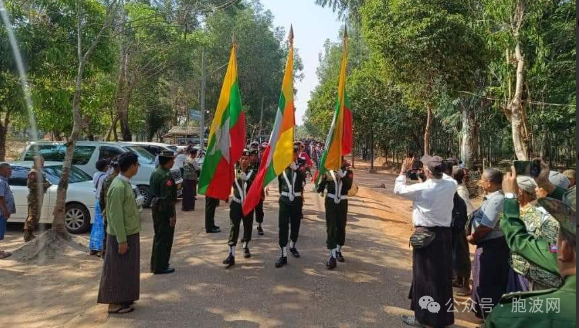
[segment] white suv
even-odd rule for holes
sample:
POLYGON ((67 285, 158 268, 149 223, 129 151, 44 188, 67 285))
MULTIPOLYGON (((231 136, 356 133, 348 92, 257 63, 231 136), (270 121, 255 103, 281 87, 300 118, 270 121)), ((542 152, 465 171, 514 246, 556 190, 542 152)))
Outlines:
MULTIPOLYGON (((129 151, 135 153, 138 157, 140 167, 137 175, 131 179, 131 183, 137 186, 140 194, 145 198, 144 203, 145 207, 149 206, 151 201, 150 189, 149 188, 150 178, 155 169, 154 164, 154 156, 144 149, 137 147, 128 147, 120 143, 92 141, 78 141, 76 145, 72 162, 73 165, 79 168, 91 176, 96 172, 96 161, 103 159, 110 160, 119 155, 129 151)), ((64 160, 66 149, 66 143, 62 142, 55 142, 40 141, 36 142, 29 142, 20 157, 20 161, 32 161, 35 155, 41 155, 46 161, 61 162, 64 160)), ((183 181, 180 170, 176 169, 171 172, 178 188, 180 194, 183 181)))
MULTIPOLYGON (((94 221, 94 216, 96 196, 96 192, 91 177, 83 171, 73 166, 69 176, 69 186, 67 192, 65 207, 65 224, 68 231, 75 234, 87 232, 94 221)), ((16 206, 16 213, 12 215, 9 222, 24 222, 28 214, 27 198, 29 193, 27 185, 27 177, 34 162, 11 162, 12 174, 9 179, 9 183, 13 192, 16 206)), ((47 179, 51 185, 46 192, 44 196, 44 200, 39 221, 41 223, 52 223, 52 215, 56 202, 57 189, 61 174, 62 168, 62 163, 58 162, 45 162, 44 172, 47 179)), ((137 196, 137 188, 133 186, 133 191, 136 196, 137 205, 141 207, 144 200, 142 195, 137 196)))

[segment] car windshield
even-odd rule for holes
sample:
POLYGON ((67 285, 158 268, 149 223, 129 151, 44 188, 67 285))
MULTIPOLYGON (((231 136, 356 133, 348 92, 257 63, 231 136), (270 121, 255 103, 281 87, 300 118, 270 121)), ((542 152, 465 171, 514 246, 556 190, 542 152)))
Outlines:
POLYGON ((139 146, 128 146, 127 148, 138 156, 138 159, 139 163, 144 164, 150 164, 154 162, 155 160, 155 156, 143 148, 139 146))
POLYGON ((177 146, 171 145, 166 147, 175 152, 177 152, 178 148, 177 146))
MULTIPOLYGON (((51 184, 56 185, 59 183, 62 172, 62 166, 46 166, 43 170, 45 174, 47 179, 51 184)), ((69 183, 76 183, 90 181, 93 179, 83 171, 73 166, 70 173, 69 178, 69 183)))

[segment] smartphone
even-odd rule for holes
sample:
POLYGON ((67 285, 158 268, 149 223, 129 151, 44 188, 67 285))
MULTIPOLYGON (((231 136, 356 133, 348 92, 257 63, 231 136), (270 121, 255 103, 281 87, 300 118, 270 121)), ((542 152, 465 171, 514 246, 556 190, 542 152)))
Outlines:
POLYGON ((533 177, 537 177, 540 173, 541 171, 540 160, 524 161, 515 160, 513 163, 517 175, 523 175, 533 177))

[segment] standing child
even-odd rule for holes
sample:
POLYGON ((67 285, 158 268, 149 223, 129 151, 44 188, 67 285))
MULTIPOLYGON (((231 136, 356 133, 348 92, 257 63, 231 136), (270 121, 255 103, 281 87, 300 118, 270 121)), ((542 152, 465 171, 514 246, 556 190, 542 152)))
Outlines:
POLYGON ((95 195, 95 217, 92 228, 91 233, 89 245, 90 255, 102 255, 104 238, 104 221, 100 206, 99 197, 102 186, 105 179, 107 177, 108 163, 106 160, 99 160, 96 164, 97 171, 93 177, 93 183, 96 190, 95 195))

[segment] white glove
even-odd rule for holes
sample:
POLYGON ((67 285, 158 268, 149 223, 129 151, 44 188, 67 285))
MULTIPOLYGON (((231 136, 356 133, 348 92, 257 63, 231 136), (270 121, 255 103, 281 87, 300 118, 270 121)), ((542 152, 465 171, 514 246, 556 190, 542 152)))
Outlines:
POLYGON ((295 171, 298 168, 296 163, 294 162, 293 161, 290 165, 290 168, 295 171))
POLYGON ((247 176, 245 172, 241 172, 240 176, 243 181, 247 181, 247 176))
POLYGON ((346 172, 342 170, 338 170, 336 173, 338 177, 339 176, 341 178, 345 177, 346 176, 346 172))

